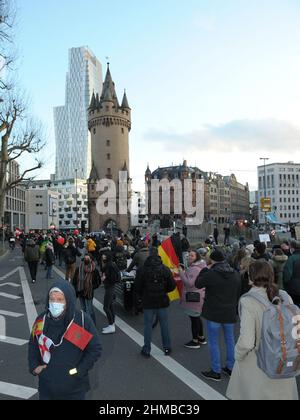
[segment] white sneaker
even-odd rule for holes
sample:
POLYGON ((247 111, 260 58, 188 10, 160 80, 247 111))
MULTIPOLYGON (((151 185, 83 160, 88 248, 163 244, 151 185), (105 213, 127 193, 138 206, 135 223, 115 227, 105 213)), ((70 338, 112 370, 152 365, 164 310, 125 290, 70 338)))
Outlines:
POLYGON ((115 325, 112 325, 108 326, 109 327, 103 329, 102 334, 114 334, 116 331, 115 325))

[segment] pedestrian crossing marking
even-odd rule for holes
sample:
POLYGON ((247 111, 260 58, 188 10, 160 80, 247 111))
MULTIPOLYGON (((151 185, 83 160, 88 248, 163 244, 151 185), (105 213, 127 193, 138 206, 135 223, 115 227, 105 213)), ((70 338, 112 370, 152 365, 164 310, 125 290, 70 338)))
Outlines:
POLYGON ((0 296, 10 299, 15 300, 21 299, 21 297, 20 296, 10 295, 12 294, 2 293, 1 291, 0 296))
POLYGON ((0 394, 8 396, 22 399, 27 400, 33 397, 38 392, 37 389, 32 388, 14 384, 2 382, 0 380, 0 394))
POLYGON ((24 316, 24 314, 13 312, 8 311, 0 310, 0 315, 16 318, 18 318, 24 316))
POLYGON ((25 340, 17 338, 9 337, 1 335, 0 336, 0 342, 7 344, 19 346, 22 346, 28 343, 28 340, 25 340))

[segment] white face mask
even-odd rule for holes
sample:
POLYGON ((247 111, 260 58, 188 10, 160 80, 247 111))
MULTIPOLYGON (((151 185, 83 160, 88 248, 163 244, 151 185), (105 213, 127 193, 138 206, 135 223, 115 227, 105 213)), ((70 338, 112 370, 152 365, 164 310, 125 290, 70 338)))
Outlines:
POLYGON ((61 316, 63 313, 65 309, 65 304, 59 303, 50 302, 49 305, 49 310, 53 318, 57 318, 61 316))

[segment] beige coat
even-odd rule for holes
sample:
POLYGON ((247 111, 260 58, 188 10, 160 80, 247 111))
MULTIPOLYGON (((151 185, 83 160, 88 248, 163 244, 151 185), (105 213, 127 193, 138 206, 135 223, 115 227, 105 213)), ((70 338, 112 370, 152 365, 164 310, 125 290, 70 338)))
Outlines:
MULTIPOLYGON (((227 391, 227 397, 232 400, 299 400, 296 379, 278 380, 273 380, 266 376, 264 372, 257 367, 257 361, 256 350, 258 350, 260 343, 264 306, 250 297, 242 297, 241 302, 241 330, 240 337, 236 346, 235 353, 236 361, 227 391)), ((256 288, 257 291, 267 298, 266 290, 261 288, 256 288)))

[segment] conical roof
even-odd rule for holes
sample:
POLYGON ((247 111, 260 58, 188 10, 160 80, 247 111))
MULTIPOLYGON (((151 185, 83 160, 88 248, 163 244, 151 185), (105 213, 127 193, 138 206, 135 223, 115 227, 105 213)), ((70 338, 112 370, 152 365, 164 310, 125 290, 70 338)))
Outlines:
POLYGON ((127 97, 126 92, 125 90, 122 102, 121 108, 126 109, 130 109, 130 108, 127 97))

